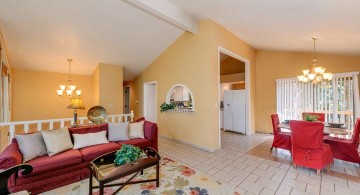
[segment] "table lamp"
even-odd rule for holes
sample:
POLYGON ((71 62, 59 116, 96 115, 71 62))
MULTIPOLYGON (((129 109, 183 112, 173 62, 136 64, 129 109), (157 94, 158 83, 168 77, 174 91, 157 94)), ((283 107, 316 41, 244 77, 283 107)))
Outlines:
POLYGON ((74 97, 76 98, 71 98, 71 102, 70 103, 67 107, 67 108, 72 109, 74 109, 74 122, 72 126, 78 126, 77 121, 77 113, 76 109, 85 109, 84 105, 83 104, 83 99, 79 97, 74 97))

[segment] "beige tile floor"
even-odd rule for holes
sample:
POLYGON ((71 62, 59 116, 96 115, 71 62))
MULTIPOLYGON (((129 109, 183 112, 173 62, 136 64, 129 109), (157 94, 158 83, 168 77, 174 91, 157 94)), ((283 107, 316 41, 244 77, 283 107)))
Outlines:
POLYGON ((360 169, 359 165, 336 160, 330 170, 326 170, 322 171, 321 175, 317 176, 315 170, 305 168, 301 168, 294 169, 291 165, 291 157, 289 152, 280 149, 269 151, 272 141, 272 135, 266 134, 257 134, 250 136, 246 136, 229 132, 222 132, 222 149, 213 153, 207 152, 185 144, 163 138, 159 138, 159 148, 160 154, 181 162, 200 171, 207 173, 221 182, 225 182, 231 185, 242 194, 263 194, 267 195, 272 194, 323 194, 328 195, 337 194, 341 195, 350 194, 355 194, 360 195, 360 169))

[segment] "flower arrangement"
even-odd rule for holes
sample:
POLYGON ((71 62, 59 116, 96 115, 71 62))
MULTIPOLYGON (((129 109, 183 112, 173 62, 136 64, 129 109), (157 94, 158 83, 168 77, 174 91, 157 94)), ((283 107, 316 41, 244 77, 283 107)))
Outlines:
POLYGON ((312 122, 314 122, 318 121, 319 116, 317 115, 306 114, 304 117, 304 120, 312 122))
POLYGON ((145 153, 138 147, 133 146, 131 145, 123 144, 120 150, 117 151, 115 155, 116 156, 114 161, 116 165, 122 165, 133 161, 145 156, 145 153))

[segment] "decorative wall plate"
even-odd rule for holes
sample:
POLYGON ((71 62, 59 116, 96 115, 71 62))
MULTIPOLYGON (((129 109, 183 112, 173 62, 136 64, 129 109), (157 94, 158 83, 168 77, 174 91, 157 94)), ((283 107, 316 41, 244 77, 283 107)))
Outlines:
POLYGON ((95 124, 99 124, 104 123, 107 117, 107 113, 105 108, 101 106, 93 106, 88 110, 87 115, 88 119, 95 124))

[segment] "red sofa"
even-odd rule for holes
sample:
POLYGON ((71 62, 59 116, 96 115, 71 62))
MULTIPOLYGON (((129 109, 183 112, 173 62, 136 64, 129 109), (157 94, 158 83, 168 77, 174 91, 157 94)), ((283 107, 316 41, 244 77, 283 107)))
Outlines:
MULTIPOLYGON (((158 151, 158 132, 157 124, 145 121, 144 128, 145 139, 136 139, 118 142, 112 142, 105 144, 96 145, 78 149, 72 149, 50 157, 46 155, 44 156, 38 157, 27 162, 33 166, 33 170, 29 175, 13 174, 8 183, 9 190, 12 192, 16 192, 26 190, 33 194, 37 194, 43 192, 63 186, 76 182, 89 177, 88 163, 95 158, 103 154, 120 149, 122 144, 128 144, 137 146, 141 148, 146 147, 151 147, 158 151)), ((6 169, 22 163, 23 158, 16 139, 13 139, 11 144, 0 154, 0 169, 6 169)), ((99 125, 94 125, 69 129, 71 135, 74 134, 93 133, 108 130, 108 124, 103 124, 99 125)))

